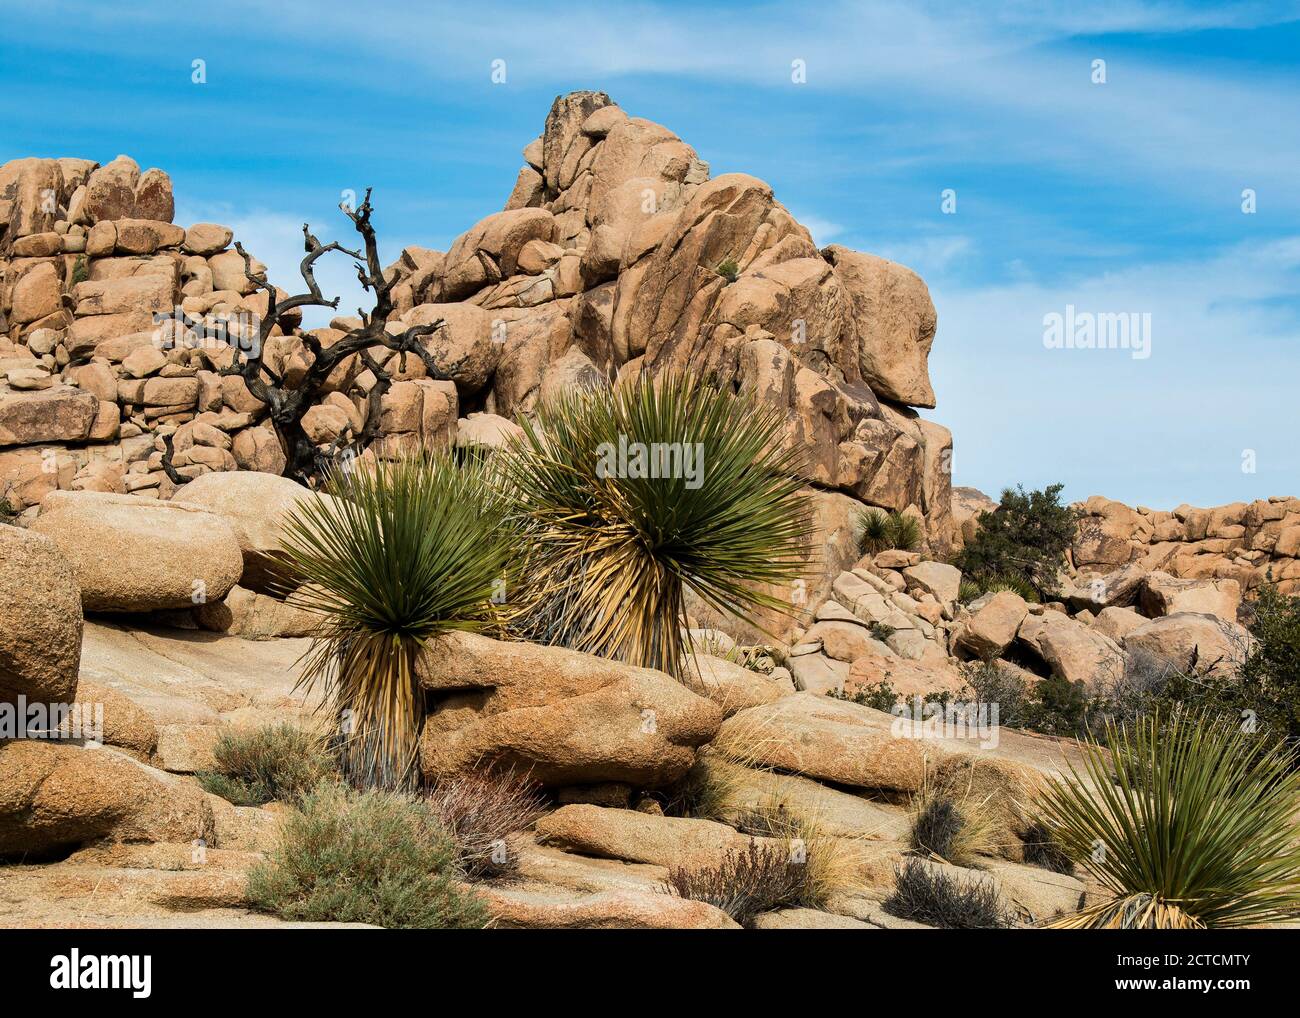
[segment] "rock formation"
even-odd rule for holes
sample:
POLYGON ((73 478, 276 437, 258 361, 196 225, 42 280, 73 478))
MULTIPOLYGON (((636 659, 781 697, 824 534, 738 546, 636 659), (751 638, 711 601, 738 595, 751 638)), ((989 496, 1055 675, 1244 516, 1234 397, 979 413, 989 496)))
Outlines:
MULTIPOLYGON (((401 358, 377 345, 371 351, 396 380, 380 401, 375 434, 386 442, 494 443, 509 419, 530 412, 546 395, 576 386, 614 384, 644 371, 687 370, 759 396, 785 412, 786 440, 804 453, 806 475, 823 524, 841 528, 849 507, 861 502, 921 517, 936 551, 949 542, 949 432, 911 409, 935 406, 926 362, 937 324, 925 283, 904 267, 834 245, 821 251, 761 180, 738 173, 714 178, 692 148, 665 128, 623 112, 602 92, 578 92, 556 99, 540 136, 524 148, 525 163, 504 209, 467 229, 445 253, 410 247, 384 272, 394 298, 389 333, 444 321, 429 343, 441 363, 455 366, 450 382, 431 380, 419 357, 401 358)), ((215 224, 173 225, 170 179, 121 156, 106 165, 75 159, 18 159, 0 170, 0 484, 15 510, 37 505, 53 489, 171 497, 177 486, 162 465, 167 438, 182 480, 235 469, 283 472, 287 455, 267 421, 267 407, 238 375, 222 375, 268 300, 247 278, 230 230, 215 224), (205 326, 198 337, 165 320, 177 310, 205 326)), ((375 375, 353 356, 334 369, 326 394, 301 423, 323 449, 370 423, 375 375)), ((306 373, 315 347, 330 348, 357 320, 303 332, 297 307, 279 317, 268 337, 265 361, 286 380, 306 373)), ((811 565, 808 580, 821 587, 841 563, 811 565)))

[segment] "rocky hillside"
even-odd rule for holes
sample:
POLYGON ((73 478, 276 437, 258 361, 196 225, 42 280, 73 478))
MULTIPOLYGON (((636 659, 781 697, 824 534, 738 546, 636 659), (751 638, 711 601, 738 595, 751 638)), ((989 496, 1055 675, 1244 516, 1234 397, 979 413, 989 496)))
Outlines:
MULTIPOLYGON (((440 318, 447 322, 432 344, 455 383, 432 382, 414 357, 384 398, 379 433, 386 441, 493 442, 542 397, 575 385, 606 385, 646 370, 688 369, 754 392, 786 412, 788 441, 804 452, 809 489, 841 566, 848 563, 842 540, 853 505, 864 503, 915 514, 937 550, 949 543, 949 432, 911 409, 935 406, 926 364, 937 322, 925 284, 905 267, 835 245, 821 251, 762 181, 739 173, 713 178, 691 147, 660 125, 627 115, 602 93, 582 92, 557 98, 502 210, 469 227, 445 253, 410 247, 387 271, 397 282, 391 331, 440 318)), ((103 166, 83 159, 23 159, 0 170, 0 477, 15 508, 34 506, 52 489, 171 495, 175 487, 162 468, 163 435, 174 435, 177 468, 187 477, 239 468, 278 472, 284 464, 262 406, 239 377, 219 374, 233 357, 228 345, 154 323, 178 306, 219 334, 237 335, 267 304, 246 277, 229 229, 211 224, 176 226, 168 175, 120 157, 103 166)), ((353 357, 305 426, 324 447, 349 424, 362 428, 374 379, 353 357)), ((289 378, 311 360, 296 313, 277 322, 266 362, 289 378)), ((310 334, 326 347, 342 333, 327 327, 310 334)), ((827 569, 816 569, 808 579, 824 587, 827 569)))
MULTIPOLYGON (((528 774, 542 805, 492 848, 509 870, 472 884, 498 927, 736 927, 735 916, 701 898, 663 893, 675 871, 717 868, 740 853, 794 844, 820 867, 815 906, 773 908, 745 920, 752 927, 902 928, 919 925, 884 907, 909 865, 992 891, 1001 924, 1036 925, 1096 899, 1101 886, 1045 856, 1034 804, 1045 780, 1078 759, 1078 744, 990 719, 921 730, 878 708, 909 697, 979 699, 970 683, 980 664, 1028 691, 1078 682, 1081 697, 1147 678, 1152 659, 1198 675, 1232 676, 1250 646, 1242 601, 1269 578, 1290 592, 1300 584, 1300 502, 1291 498, 1164 513, 1090 498, 1059 591, 1043 604, 1006 588, 973 595, 947 553, 974 538, 977 516, 995 505, 973 489, 950 490, 950 433, 915 413, 936 403, 926 370, 936 317, 924 283, 909 269, 837 246, 820 249, 760 180, 736 173, 713 178, 691 148, 663 127, 630 116, 599 92, 558 97, 503 209, 469 228, 444 252, 409 247, 387 271, 394 295, 390 334, 442 320, 430 343, 437 370, 380 346, 342 362, 302 425, 322 451, 375 423, 377 456, 418 444, 495 447, 550 395, 686 369, 762 399, 785 415, 784 441, 803 454, 802 497, 815 509, 802 575, 787 592, 792 612, 766 633, 687 603, 688 665, 680 677, 562 648, 459 632, 421 649, 413 669, 422 708, 418 768, 427 783, 456 788, 493 768, 528 774), (917 804, 934 791, 982 817, 986 837, 959 860, 916 847, 917 804), (868 505, 896 511, 920 525, 918 548, 863 552, 858 515, 868 505)), ((302 495, 265 406, 229 368, 266 306, 224 226, 175 224, 168 176, 120 157, 103 166, 85 160, 23 159, 0 169, 0 724, 0 922, 16 925, 265 925, 275 921, 251 910, 248 872, 275 848, 295 807, 283 799, 239 806, 209 784, 222 736, 313 722, 297 680, 316 620, 272 581, 288 514, 302 495), (99 720, 89 734, 46 712, 53 705, 83 705, 99 720), (203 330, 176 327, 176 308, 203 330)), ((281 379, 301 377, 356 321, 306 331, 293 311, 270 329, 264 360, 281 379)))

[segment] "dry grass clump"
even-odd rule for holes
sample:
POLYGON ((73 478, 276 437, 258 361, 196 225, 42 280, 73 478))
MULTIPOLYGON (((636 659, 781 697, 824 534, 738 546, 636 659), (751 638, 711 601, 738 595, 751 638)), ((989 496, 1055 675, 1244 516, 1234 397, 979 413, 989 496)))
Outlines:
POLYGON ((997 848, 993 824, 987 811, 988 804, 971 797, 959 799, 931 789, 916 795, 911 806, 910 847, 915 851, 933 855, 953 865, 975 866, 978 857, 995 855, 997 848))
POLYGON ((824 834, 816 818, 776 795, 769 795, 757 804, 729 811, 729 823, 741 832, 754 836, 781 840, 789 845, 793 856, 802 860, 801 865, 807 870, 806 881, 812 904, 807 907, 821 907, 834 895, 854 890, 858 885, 858 859, 852 848, 852 839, 837 838, 824 834))
POLYGON ((1028 864, 1067 875, 1073 875, 1075 871, 1073 862, 1063 846, 1046 824, 1039 819, 1030 824, 1024 835, 1024 861, 1028 864))
POLYGON ((469 879, 505 875, 517 869, 518 859, 507 850, 506 835, 529 828, 544 812, 544 803, 536 786, 512 770, 504 772, 477 772, 463 774, 437 782, 424 796, 424 801, 453 840, 458 860, 469 879))
POLYGON ((895 891, 881 904, 884 911, 899 918, 943 929, 993 929, 1010 927, 1013 922, 993 883, 986 879, 960 880, 939 867, 909 860, 897 873, 895 891))
POLYGON ((1001 759, 971 755, 959 755, 939 762, 926 781, 937 792, 951 797, 970 814, 976 814, 987 827, 990 846, 980 854, 995 855, 1017 862, 1025 859, 1024 841, 1029 835, 1036 802, 1044 787, 1044 779, 1039 773, 1024 765, 1001 759))

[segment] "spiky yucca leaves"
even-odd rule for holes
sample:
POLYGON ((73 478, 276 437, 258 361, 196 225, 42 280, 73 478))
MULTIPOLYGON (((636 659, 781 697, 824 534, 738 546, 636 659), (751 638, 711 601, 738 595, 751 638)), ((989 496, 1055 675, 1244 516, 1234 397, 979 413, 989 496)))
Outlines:
POLYGON ((431 640, 452 629, 477 629, 494 613, 493 595, 501 591, 512 550, 503 526, 505 509, 489 464, 471 461, 458 466, 443 453, 420 452, 400 459, 337 469, 327 475, 326 494, 308 493, 285 522, 283 542, 288 569, 302 585, 293 596, 294 604, 323 617, 322 628, 307 656, 302 681, 307 688, 321 687, 324 706, 343 722, 342 762, 345 775, 359 786, 401 790, 414 784, 414 766, 422 709, 415 673, 416 657, 431 640))
POLYGON ((1053 781, 1042 802, 1044 824, 1067 853, 1113 893, 1111 899, 1051 924, 1069 928, 1176 928, 1231 927, 1271 922, 1294 915, 1300 906, 1300 849, 1295 840, 1295 816, 1300 800, 1300 773, 1289 750, 1201 713, 1179 711, 1165 719, 1151 714, 1122 729, 1107 725, 1108 752, 1094 741, 1084 746, 1085 773, 1053 781))
POLYGON ((896 549, 906 551, 915 550, 921 543, 923 536, 921 526, 915 518, 892 510, 888 512, 873 508, 860 511, 857 518, 857 538, 860 549, 865 554, 877 554, 882 551, 896 549))
POLYGON ((758 609, 790 612, 790 601, 758 590, 762 584, 787 584, 798 575, 809 514, 801 496, 797 454, 780 446, 781 419, 776 409, 678 375, 655 382, 647 378, 617 389, 571 393, 539 409, 535 424, 524 422, 525 434, 505 458, 528 558, 520 570, 515 626, 526 637, 681 675, 687 665, 682 633, 688 587, 715 610, 749 616, 758 609))

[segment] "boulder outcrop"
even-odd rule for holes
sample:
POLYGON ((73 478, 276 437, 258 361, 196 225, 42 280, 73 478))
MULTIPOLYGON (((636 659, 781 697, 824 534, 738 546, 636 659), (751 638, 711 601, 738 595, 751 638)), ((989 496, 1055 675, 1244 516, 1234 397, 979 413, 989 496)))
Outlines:
POLYGON ((545 785, 565 785, 625 782, 641 787, 661 787, 683 776, 695 760, 695 748, 714 738, 722 718, 722 708, 664 674, 558 648, 496 641, 480 635, 457 633, 442 638, 421 656, 417 669, 420 685, 433 700, 421 740, 420 765, 430 780, 482 766, 513 767, 545 785))

